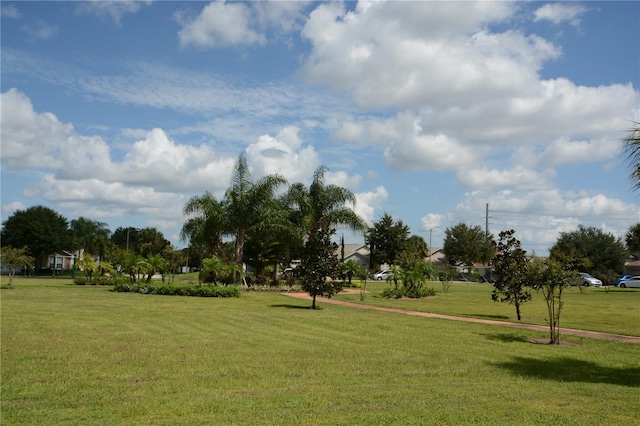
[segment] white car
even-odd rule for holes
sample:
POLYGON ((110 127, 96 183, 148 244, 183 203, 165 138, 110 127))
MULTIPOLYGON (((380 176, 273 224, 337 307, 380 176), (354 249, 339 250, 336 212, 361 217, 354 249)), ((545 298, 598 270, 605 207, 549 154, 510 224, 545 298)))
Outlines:
POLYGON ((586 286, 601 287, 602 285, 602 281, 594 277, 587 273, 580 273, 581 277, 579 281, 578 280, 577 285, 586 286))
POLYGON ((640 276, 633 276, 633 277, 625 281, 620 282, 619 287, 622 288, 632 287, 635 288, 640 288, 640 276))

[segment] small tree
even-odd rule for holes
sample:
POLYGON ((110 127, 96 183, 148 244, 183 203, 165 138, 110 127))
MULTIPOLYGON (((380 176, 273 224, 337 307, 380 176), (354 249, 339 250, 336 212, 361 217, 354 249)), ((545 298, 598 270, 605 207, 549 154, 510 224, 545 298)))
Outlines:
POLYGON ((542 293, 546 303, 548 311, 548 321, 550 332, 550 344, 560 344, 560 316, 563 305, 562 294, 565 287, 569 286, 572 281, 576 280, 578 276, 576 272, 569 270, 567 266, 551 259, 544 261, 540 259, 536 259, 529 265, 529 280, 533 288, 542 293))
POLYGON ((29 268, 33 266, 34 262, 34 258, 26 254, 26 247, 18 249, 10 246, 0 247, 0 260, 3 265, 9 269, 9 278, 8 287, 13 289, 13 279, 16 269, 20 267, 24 268, 28 267, 29 268))
POLYGON ((295 272, 301 280, 301 285, 304 290, 309 293, 312 298, 312 309, 316 309, 316 296, 321 296, 325 295, 330 297, 341 290, 341 282, 335 280, 339 274, 339 262, 336 254, 338 245, 330 240, 336 229, 332 229, 324 217, 314 224, 312 229, 304 246, 300 265, 295 270, 295 272))
POLYGON ((89 282, 90 283, 92 279, 94 273, 98 271, 98 266, 92 254, 85 252, 81 258, 77 261, 77 266, 84 274, 89 282))
POLYGON ((211 258, 206 258, 202 260, 203 268, 205 273, 204 282, 212 282, 217 285, 220 280, 225 276, 228 275, 228 264, 221 259, 215 256, 211 258))
POLYGON ((363 268, 361 264, 352 259, 350 259, 340 263, 340 269, 342 274, 348 281, 348 285, 351 286, 352 282, 353 275, 358 275, 359 270, 363 268))
POLYGON ((520 241, 514 237, 515 231, 509 230, 500 232, 498 242, 492 241, 497 253, 492 262, 497 276, 493 291, 491 296, 493 301, 506 302, 515 306, 518 320, 521 320, 520 306, 524 303, 531 300, 531 293, 527 290, 528 282, 527 270, 528 266, 528 262, 526 256, 526 251, 522 249, 520 241))

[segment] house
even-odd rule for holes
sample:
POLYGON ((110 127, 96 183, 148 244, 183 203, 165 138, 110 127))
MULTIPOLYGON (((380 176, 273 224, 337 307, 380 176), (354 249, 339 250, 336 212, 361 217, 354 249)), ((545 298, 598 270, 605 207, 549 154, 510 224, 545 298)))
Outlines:
POLYGON ((426 260, 430 263, 437 264, 435 265, 440 265, 447 264, 446 253, 445 255, 444 249, 440 248, 432 248, 434 247, 430 248, 430 252, 428 257, 426 260))
MULTIPOLYGON (((370 252, 369 247, 365 244, 344 244, 344 261, 353 260, 358 263, 362 265, 367 269, 369 269, 370 263, 370 252)), ((336 255, 337 254, 338 259, 342 259, 342 246, 339 244, 336 255)))
POLYGON ((77 257, 76 253, 65 251, 62 251, 47 255, 43 255, 36 258, 36 263, 35 265, 36 269, 52 269, 55 267, 56 270, 71 270, 75 264, 76 259, 77 257))

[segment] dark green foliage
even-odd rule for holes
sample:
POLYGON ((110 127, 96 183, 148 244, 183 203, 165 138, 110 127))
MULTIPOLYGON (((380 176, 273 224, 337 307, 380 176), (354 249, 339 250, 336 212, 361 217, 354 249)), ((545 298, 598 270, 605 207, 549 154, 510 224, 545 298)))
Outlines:
POLYGON ((74 249, 78 250, 83 249, 85 253, 89 253, 97 256, 104 257, 111 243, 110 238, 110 232, 106 223, 96 221, 81 217, 70 222, 70 229, 73 237, 74 245, 74 249))
POLYGON ((492 301, 507 302, 515 306, 518 320, 521 320, 520 306, 524 303, 531 300, 531 294, 527 287, 529 286, 528 275, 528 263, 526 251, 521 248, 521 244, 519 240, 515 238, 515 230, 509 230, 500 232, 498 242, 493 242, 497 254, 492 262, 495 271, 496 277, 492 294, 492 301))
POLYGON ((45 255, 64 250, 73 250, 73 244, 72 235, 69 229, 67 219, 49 208, 42 206, 37 206, 22 210, 18 210, 4 222, 1 234, 2 246, 26 247, 26 254, 33 257, 45 255))
POLYGON ((494 252, 493 247, 491 243, 492 237, 485 232, 480 226, 475 226, 471 227, 463 223, 461 223, 445 230, 444 250, 448 261, 451 265, 461 264, 465 264, 469 265, 478 262, 488 263, 493 256, 494 252))
POLYGON ((400 220, 396 221, 386 212, 381 219, 373 224, 373 227, 369 229, 365 239, 370 248, 372 265, 393 264, 400 255, 405 249, 409 234, 409 227, 400 220))
POLYGON ((431 288, 419 288, 413 287, 409 289, 403 286, 399 288, 389 287, 385 288, 382 292, 382 297, 387 298, 400 298, 404 297, 413 298, 420 298, 432 296, 436 295, 435 289, 431 288))
POLYGON ((561 233, 558 239, 550 250, 550 257, 563 264, 574 263, 574 268, 582 272, 588 272, 597 277, 602 277, 623 273, 624 264, 628 255, 624 245, 619 238, 598 228, 580 225, 576 231, 566 232, 561 233))
POLYGON ((625 236, 625 241, 627 250, 632 254, 640 253, 640 223, 637 223, 629 228, 629 229, 625 236))
POLYGON ((325 219, 321 218, 313 227, 309 235, 304 248, 300 266, 295 269, 295 273, 300 279, 303 290, 309 293, 312 298, 312 308, 316 309, 316 296, 326 296, 330 297, 338 292, 342 289, 342 282, 337 280, 340 270, 339 261, 336 254, 338 248, 337 244, 330 240, 335 231, 325 219))
POLYGON ((239 286, 232 285, 228 286, 206 285, 185 286, 159 285, 147 283, 141 284, 127 282, 125 283, 118 283, 114 285, 113 291, 118 292, 129 292, 145 294, 160 295, 186 296, 203 297, 240 297, 241 291, 239 286))

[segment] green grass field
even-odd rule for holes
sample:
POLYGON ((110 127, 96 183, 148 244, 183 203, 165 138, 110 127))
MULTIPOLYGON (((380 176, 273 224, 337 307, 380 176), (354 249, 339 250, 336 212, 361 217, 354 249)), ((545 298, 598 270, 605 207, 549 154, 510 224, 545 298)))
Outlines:
MULTIPOLYGON (((517 322, 515 306, 504 303, 492 302, 491 297, 492 286, 488 284, 454 282, 447 293, 442 293, 442 286, 440 282, 430 282, 425 286, 434 288, 437 292, 436 298, 418 299, 404 299, 400 300, 383 298, 379 295, 384 288, 393 284, 384 282, 368 281, 365 288, 372 293, 365 295, 365 300, 361 302, 359 294, 342 294, 335 296, 336 299, 359 303, 420 311, 504 321, 517 322)), ((640 289, 620 288, 589 288, 567 287, 563 294, 564 305, 561 315, 561 326, 564 327, 636 336, 640 336, 640 289)), ((533 292, 533 300, 521 306, 522 322, 547 326, 547 307, 541 294, 533 292)))
MULTIPOLYGON (((556 346, 529 343, 527 339, 545 335, 531 331, 410 316, 322 304, 320 310, 310 310, 309 302, 271 293, 244 293, 240 298, 222 299, 158 296, 110 292, 108 287, 78 287, 63 279, 19 279, 13 290, 1 289, 1 425, 138 425, 283 424, 287 425, 448 424, 525 424, 614 425, 637 424, 640 417, 640 345, 570 336, 563 336, 568 345, 556 346)), ((610 310, 627 299, 589 291, 584 301, 588 310, 608 300, 610 310)), ((472 305, 472 315, 513 316, 508 307, 490 302, 486 311, 472 305)), ((456 285, 447 295, 439 295, 431 302, 460 297, 452 306, 462 303, 464 291, 456 285)), ((636 311, 625 314, 631 334, 639 319, 636 311)), ((429 301, 391 301, 412 309, 429 301)), ((535 312, 525 305, 524 316, 533 316, 535 312)), ((625 294, 638 300, 639 292, 625 294)), ((377 301, 373 293, 364 302, 377 301)))

